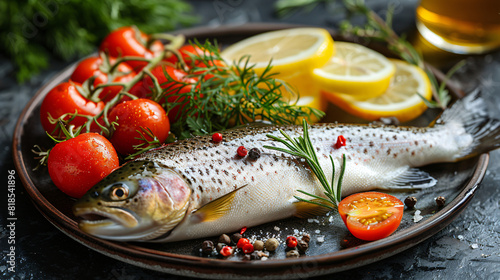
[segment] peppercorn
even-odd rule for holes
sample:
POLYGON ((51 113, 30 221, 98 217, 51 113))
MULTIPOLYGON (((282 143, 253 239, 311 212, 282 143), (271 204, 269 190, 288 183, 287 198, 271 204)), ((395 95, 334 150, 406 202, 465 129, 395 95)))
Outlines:
MULTIPOLYGON (((254 252, 254 246, 250 243, 246 243, 248 244, 244 244, 241 249, 244 254, 249 254, 253 252, 254 252)), ((244 238, 240 239, 241 240, 244 238)))
POLYGON ((287 252, 286 255, 287 258, 297 258, 301 255, 300 254, 297 250, 291 250, 287 252))
POLYGON ((253 244, 255 250, 260 251, 262 251, 264 248, 264 242, 260 240, 256 240, 253 244))
POLYGON ((441 207, 445 205, 446 200, 445 197, 441 196, 439 196, 435 199, 437 206, 441 207))
POLYGON ((271 251, 271 252, 276 250, 277 249, 279 245, 279 241, 275 238, 270 238, 265 242, 265 246, 266 250, 271 251))
POLYGON ((409 209, 413 209, 417 201, 417 198, 412 196, 413 197, 408 196, 404 201, 404 203, 409 209))
POLYGON ((222 141, 222 134, 220 133, 214 133, 212 136, 212 141, 216 143, 218 143, 222 141))
POLYGON ((232 247, 230 246, 226 246, 221 249, 220 254, 224 256, 224 257, 228 257, 229 255, 233 254, 234 251, 232 247))
MULTIPOLYGON (((237 243, 237 248, 242 249, 246 244, 250 244, 250 241, 246 238, 240 238, 237 243)), ((253 245, 252 246, 253 248, 253 245)))
POLYGON ((248 154, 249 158, 254 161, 260 158, 261 154, 260 150, 257 148, 254 148, 250 149, 250 150, 248 154))
POLYGON ((222 234, 219 238, 218 242, 221 243, 225 243, 223 244, 230 245, 231 243, 231 239, 228 235, 224 234, 222 234))
POLYGON ((297 248, 299 252, 304 253, 305 253, 305 252, 308 248, 309 247, 309 243, 304 241, 305 240, 299 240, 297 243, 297 248))
POLYGON ((234 233, 231 237, 230 240, 235 244, 237 244, 240 239, 242 238, 242 234, 238 233, 234 233))
POLYGON ((213 252, 214 246, 213 242, 209 240, 207 240, 202 243, 202 253, 208 255, 209 255, 213 252))
POLYGON ((291 248, 295 248, 297 245, 297 238, 293 236, 288 236, 286 240, 286 243, 287 247, 291 248))
POLYGON ((224 243, 218 243, 216 247, 216 251, 219 252, 221 251, 223 247, 228 246, 224 243))
POLYGON ((240 157, 244 157, 246 156, 248 152, 246 148, 244 146, 240 146, 239 148, 238 146, 237 153, 240 157))
POLYGON ((304 233, 301 239, 306 242, 309 243, 310 241, 310 235, 306 233, 304 233))

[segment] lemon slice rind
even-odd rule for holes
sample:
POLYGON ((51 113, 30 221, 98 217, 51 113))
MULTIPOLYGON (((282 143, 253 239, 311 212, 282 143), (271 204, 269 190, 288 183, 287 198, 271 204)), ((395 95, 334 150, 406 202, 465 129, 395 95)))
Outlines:
POLYGON ((313 76, 315 80, 324 91, 348 94, 363 98, 373 97, 383 94, 388 87, 395 72, 395 68, 388 58, 377 52, 361 45, 347 42, 335 42, 336 54, 321 68, 314 69, 313 76))
POLYGON ((323 96, 333 103, 351 114, 371 121, 380 119, 382 117, 396 117, 401 122, 409 121, 421 115, 427 108, 426 104, 419 95, 428 100, 432 99, 432 93, 430 81, 424 71, 418 67, 400 60, 390 59, 396 65, 396 72, 386 92, 382 95, 364 100, 357 99, 350 95, 344 94, 335 94, 323 92, 323 96), (409 87, 404 84, 410 84, 415 85, 416 82, 416 87, 409 87))
POLYGON ((312 69, 323 66, 334 53, 334 45, 332 37, 325 29, 319 28, 292 28, 262 33, 248 38, 238 42, 228 47, 221 52, 222 57, 228 64, 238 63, 239 59, 247 54, 250 58, 250 65, 255 65, 254 68, 257 73, 261 73, 269 64, 272 58, 273 72, 277 72, 284 76, 293 74, 302 71, 312 71, 312 69))

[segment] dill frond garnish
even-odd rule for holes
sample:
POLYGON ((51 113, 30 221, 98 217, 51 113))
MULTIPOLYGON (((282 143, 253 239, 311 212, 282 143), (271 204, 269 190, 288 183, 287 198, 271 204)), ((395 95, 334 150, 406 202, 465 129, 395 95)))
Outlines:
POLYGON ((261 121, 277 124, 295 124, 302 119, 320 118, 325 114, 318 109, 297 105, 298 95, 283 81, 276 79, 270 63, 261 74, 257 74, 247 55, 237 61, 221 63, 223 60, 216 45, 208 41, 202 44, 195 40, 193 45, 205 51, 192 56, 191 61, 197 63, 188 68, 188 77, 198 78, 196 83, 179 82, 166 75, 169 84, 155 100, 169 100, 162 105, 169 111, 177 107, 176 122, 172 124, 171 130, 178 138, 182 139, 197 135, 205 134, 252 122, 261 121), (184 92, 186 87, 190 87, 190 91, 184 92))

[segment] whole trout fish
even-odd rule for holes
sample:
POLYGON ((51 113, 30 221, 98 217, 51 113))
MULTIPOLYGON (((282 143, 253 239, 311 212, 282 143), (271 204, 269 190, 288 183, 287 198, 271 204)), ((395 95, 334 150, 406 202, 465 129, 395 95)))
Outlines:
MULTIPOLYGON (((135 160, 127 163, 102 180, 74 205, 74 214, 82 218, 79 228, 92 235, 109 240, 167 242, 212 236, 237 230, 292 216, 305 216, 316 211, 318 206, 296 200, 294 196, 309 198, 296 190, 324 197, 324 191, 318 180, 304 161, 299 158, 263 147, 272 146, 285 148, 283 144, 270 138, 268 134, 281 137, 279 129, 294 137, 302 135, 302 126, 250 126, 223 132, 223 142, 214 143, 210 136, 198 137, 168 145, 144 154, 135 160), (238 155, 237 148, 243 145, 250 153, 245 156, 238 155)), ((435 185, 436 180, 417 168, 428 164, 442 162, 453 162, 497 148, 500 144, 500 122, 488 118, 483 100, 475 93, 459 101, 443 114, 431 127, 421 128, 366 125, 320 124, 309 127, 309 134, 322 168, 329 179, 335 173, 335 179, 339 177, 342 155, 347 158, 343 180, 342 195, 379 188, 383 189, 404 188, 423 188, 435 185), (337 138, 341 135, 346 139, 346 146, 336 145, 337 138), (331 154, 337 167, 333 170, 329 157, 331 154)))

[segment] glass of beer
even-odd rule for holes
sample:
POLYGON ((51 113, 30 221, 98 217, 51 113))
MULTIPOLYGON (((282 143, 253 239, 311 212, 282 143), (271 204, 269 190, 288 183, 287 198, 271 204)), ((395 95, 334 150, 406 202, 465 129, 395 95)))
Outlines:
POLYGON ((417 20, 416 24, 419 32, 428 42, 439 48, 453 53, 464 54, 479 54, 487 52, 500 47, 500 0, 421 0, 416 12, 416 16, 417 20))

